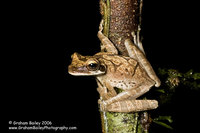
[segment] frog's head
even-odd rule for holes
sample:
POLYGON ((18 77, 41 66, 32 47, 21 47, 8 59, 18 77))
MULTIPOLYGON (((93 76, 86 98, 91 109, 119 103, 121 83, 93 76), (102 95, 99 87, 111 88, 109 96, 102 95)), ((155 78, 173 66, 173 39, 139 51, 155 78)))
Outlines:
POLYGON ((71 56, 72 59, 72 63, 69 65, 68 70, 69 74, 77 76, 87 76, 96 75, 100 75, 105 73, 106 69, 105 65, 101 64, 101 63, 98 59, 93 56, 83 56, 77 53, 75 53, 71 56))

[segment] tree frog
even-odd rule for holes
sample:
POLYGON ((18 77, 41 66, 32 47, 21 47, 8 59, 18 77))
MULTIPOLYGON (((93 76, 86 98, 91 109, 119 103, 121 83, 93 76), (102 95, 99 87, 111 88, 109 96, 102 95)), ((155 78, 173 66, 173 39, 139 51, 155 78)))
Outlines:
POLYGON ((72 63, 69 65, 68 70, 69 74, 77 76, 95 76, 98 86, 97 90, 100 95, 99 103, 102 111, 119 112, 135 112, 147 110, 154 109, 158 107, 158 102, 155 100, 139 100, 135 99, 149 91, 152 86, 159 87, 161 83, 159 79, 156 75, 152 67, 141 50, 139 50, 135 44, 134 40, 126 39, 124 44, 128 52, 129 57, 120 55, 118 55, 118 51, 115 47, 113 43, 102 33, 103 27, 103 21, 101 21, 98 33, 98 37, 101 41, 102 45, 101 49, 106 49, 106 52, 100 52, 92 56, 83 56, 75 52, 72 56, 72 63), (119 88, 123 91, 117 95, 115 88, 119 88))

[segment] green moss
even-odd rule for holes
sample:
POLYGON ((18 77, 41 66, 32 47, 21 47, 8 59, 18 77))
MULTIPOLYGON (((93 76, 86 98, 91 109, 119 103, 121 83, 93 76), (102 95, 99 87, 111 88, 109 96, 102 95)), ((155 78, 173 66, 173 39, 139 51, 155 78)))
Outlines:
POLYGON ((106 116, 105 129, 107 129, 107 132, 105 133, 136 133, 137 129, 138 119, 138 113, 120 113, 106 112, 105 114, 106 116))

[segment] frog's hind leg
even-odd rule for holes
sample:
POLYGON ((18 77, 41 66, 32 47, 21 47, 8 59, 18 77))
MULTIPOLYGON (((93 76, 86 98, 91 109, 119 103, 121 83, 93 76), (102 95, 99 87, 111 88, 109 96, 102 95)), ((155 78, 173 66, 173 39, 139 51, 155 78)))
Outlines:
POLYGON ((155 83, 154 81, 150 80, 145 80, 147 81, 143 83, 128 90, 122 92, 113 97, 112 97, 104 102, 106 103, 104 104, 109 105, 118 101, 123 101, 129 99, 129 100, 131 99, 135 99, 139 97, 149 91, 149 90, 155 83))
POLYGON ((115 112, 135 112, 148 110, 155 109, 158 107, 158 102, 155 100, 126 100, 122 101, 119 101, 111 104, 107 106, 106 111, 115 112))
POLYGON ((148 76, 156 82, 155 85, 157 87, 159 87, 161 83, 159 79, 156 75, 151 65, 148 60, 147 60, 145 56, 137 47, 130 39, 126 39, 125 41, 125 45, 127 49, 129 56, 137 60, 146 72, 147 72, 148 76))

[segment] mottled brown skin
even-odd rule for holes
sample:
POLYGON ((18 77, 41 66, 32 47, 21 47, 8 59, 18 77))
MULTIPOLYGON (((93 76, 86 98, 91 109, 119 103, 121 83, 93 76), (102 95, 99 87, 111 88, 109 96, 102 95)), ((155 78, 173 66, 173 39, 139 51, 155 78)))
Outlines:
POLYGON ((125 40, 125 45, 130 57, 123 56, 117 55, 118 51, 117 50, 109 39, 102 34, 102 21, 99 28, 98 36, 103 45, 102 44, 102 48, 107 50, 107 52, 102 52, 98 53, 93 56, 83 56, 75 52, 72 57, 72 63, 69 67, 68 70, 70 74, 75 75, 92 76, 96 76, 98 87, 97 89, 100 94, 101 98, 98 102, 101 106, 101 110, 105 111, 120 112, 132 112, 141 111, 158 108, 158 102, 155 100, 137 100, 135 99, 147 92, 151 87, 155 85, 156 87, 160 86, 160 81, 153 70, 150 64, 141 51, 134 45, 130 39, 125 40), (123 90, 121 93, 117 94, 114 87, 119 88, 123 90))

